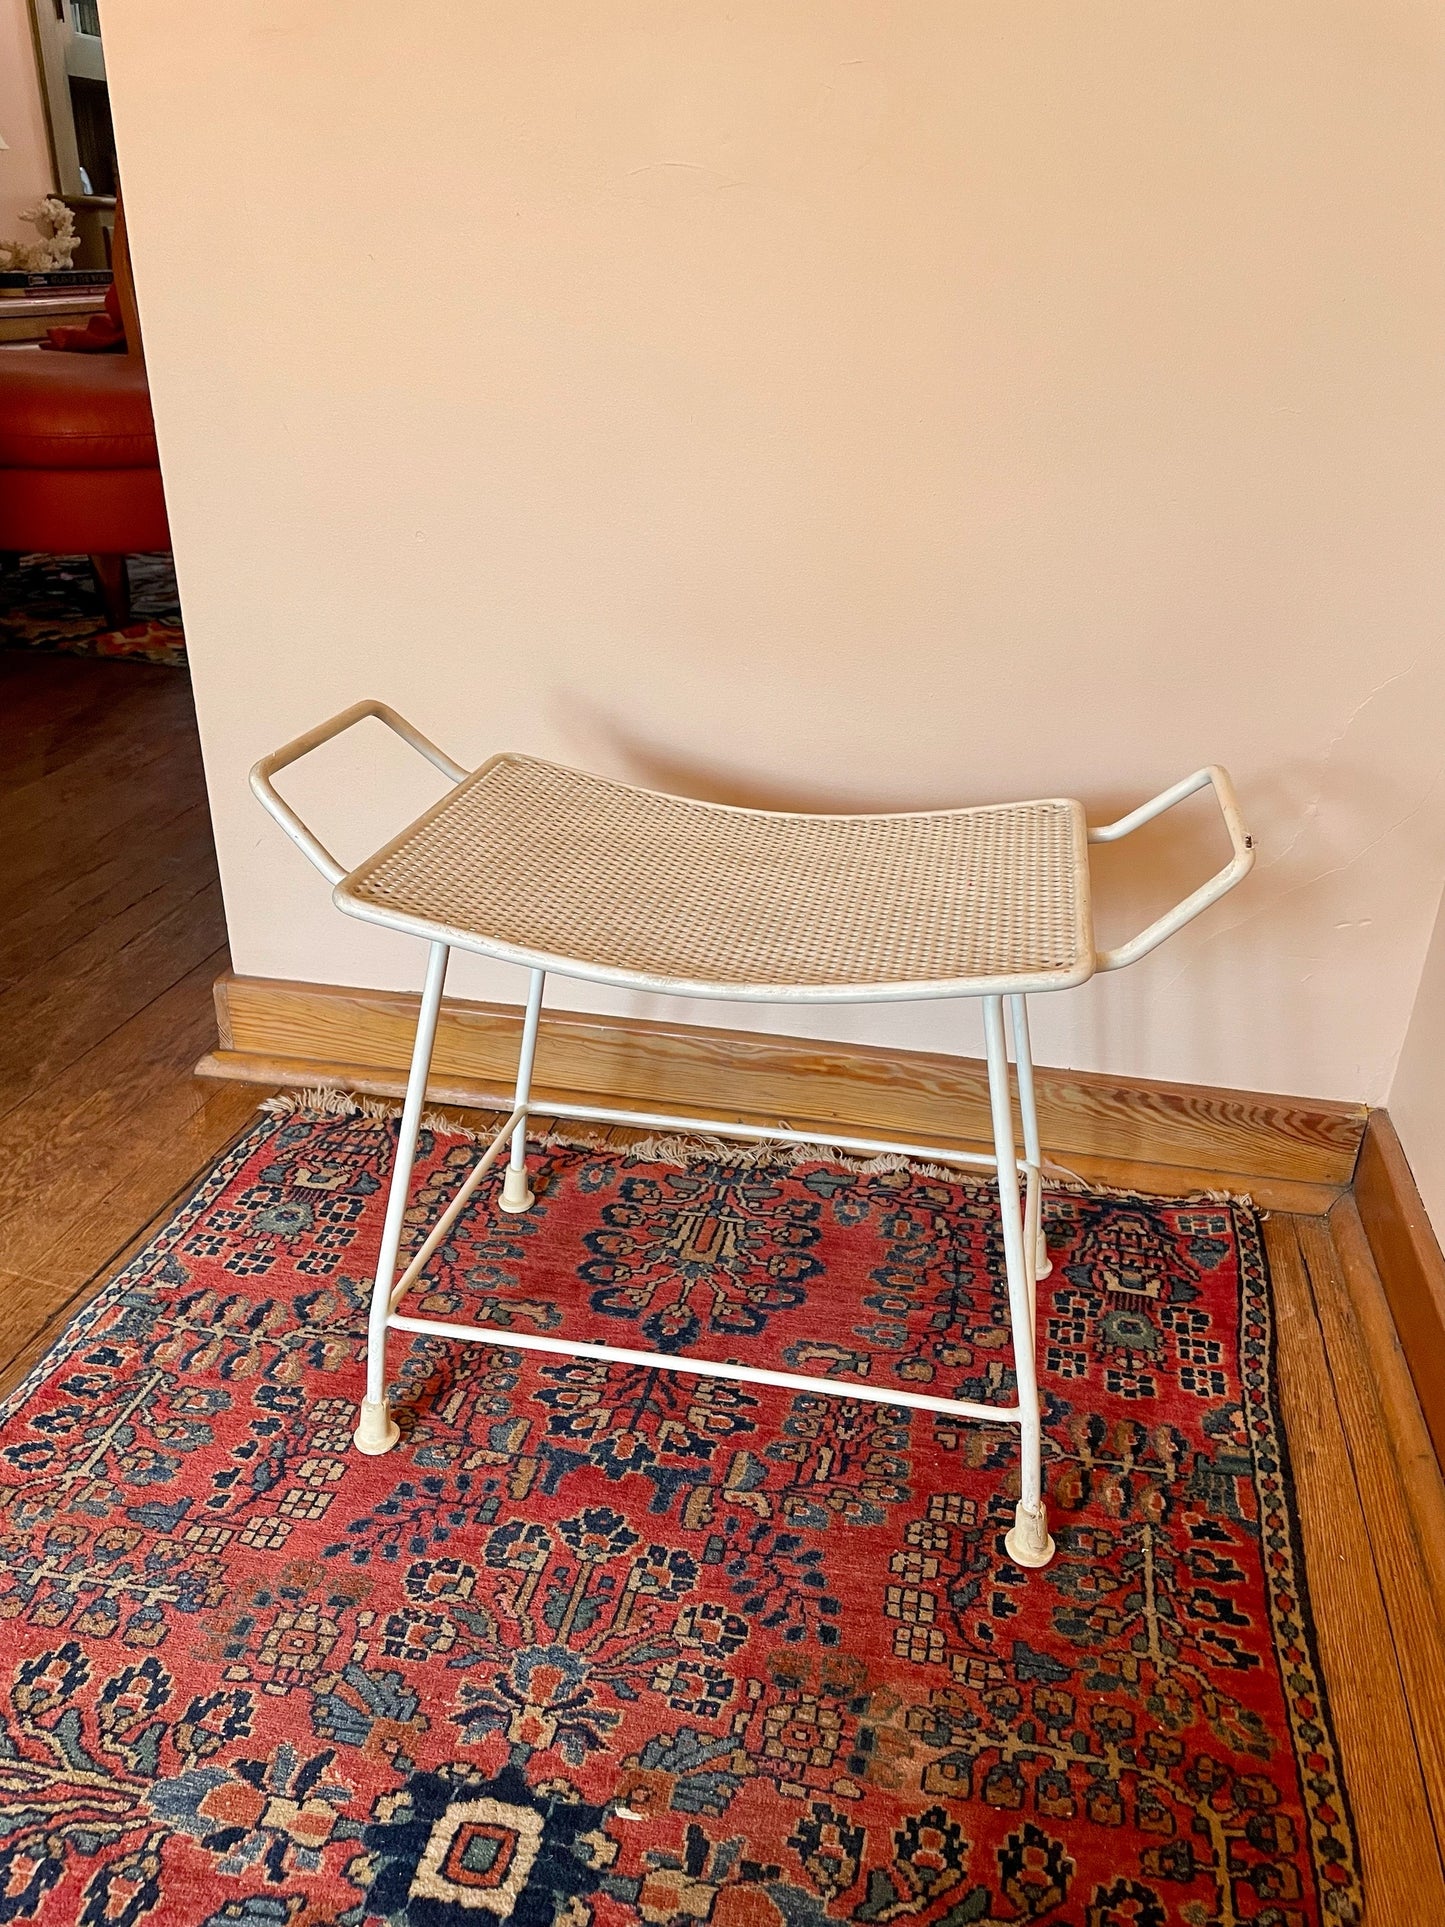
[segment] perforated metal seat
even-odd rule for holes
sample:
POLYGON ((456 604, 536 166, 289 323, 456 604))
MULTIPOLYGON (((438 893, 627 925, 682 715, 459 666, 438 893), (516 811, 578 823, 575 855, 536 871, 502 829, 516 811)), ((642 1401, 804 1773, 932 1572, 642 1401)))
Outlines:
POLYGON ((861 816, 786 814, 720 806, 637 788, 529 757, 503 754, 489 762, 336 887, 336 901, 356 915, 532 965, 703 996, 832 1000, 1056 988, 1083 981, 1094 968, 1084 814, 1077 802, 1052 800, 924 813, 861 816))

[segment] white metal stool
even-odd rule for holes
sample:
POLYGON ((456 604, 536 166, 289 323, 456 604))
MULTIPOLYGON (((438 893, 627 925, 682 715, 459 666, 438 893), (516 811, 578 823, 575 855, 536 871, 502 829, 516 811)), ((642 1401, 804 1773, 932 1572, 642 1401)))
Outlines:
MULTIPOLYGON (((1143 956, 1242 880, 1255 860, 1226 771, 1206 767, 1107 827, 1088 828, 1080 803, 1064 799, 897 815, 802 815, 726 807, 636 788, 521 755, 501 754, 468 773, 385 704, 361 701, 255 765, 252 790, 333 887, 333 901, 348 914, 427 939, 430 950, 370 1312, 366 1387, 355 1438, 362 1453, 384 1454, 399 1438, 387 1401, 386 1340, 389 1329, 698 1374, 1013 1424, 1021 1431, 1021 1495, 1005 1547, 1020 1566, 1042 1567, 1053 1555, 1042 1491, 1041 1422, 1035 1356, 1035 1282, 1049 1270, 1041 1227, 1041 1158, 1026 1007, 1029 993, 1067 988, 1143 956), (982 999, 995 1154, 828 1134, 845 1152, 886 1152, 997 1173, 1017 1399, 1006 1406, 404 1315, 399 1306, 510 1139, 499 1209, 521 1214, 534 1203, 526 1165, 531 1076, 546 972, 698 998, 814 1003, 974 997, 982 999), (447 961, 454 945, 511 961, 530 971, 513 1110, 399 1277, 398 1254, 447 961), (382 720, 456 786, 375 855, 348 873, 273 789, 273 774, 368 716, 382 720), (1234 846, 1230 864, 1125 944, 1102 952, 1094 947, 1087 844, 1118 839, 1211 784, 1234 846), (1010 1095, 1011 1039, 1023 1122, 1024 1158, 1016 1158, 1010 1095)), ((548 1115, 753 1140, 808 1142, 807 1134, 780 1128, 547 1101, 548 1115)))

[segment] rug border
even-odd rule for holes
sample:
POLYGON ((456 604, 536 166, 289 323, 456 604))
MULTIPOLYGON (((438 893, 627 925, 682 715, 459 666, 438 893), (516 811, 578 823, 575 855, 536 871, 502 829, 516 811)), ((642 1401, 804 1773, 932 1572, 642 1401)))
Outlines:
MULTIPOLYGON (((1323 1913, 1331 1916, 1330 1897, 1340 1891, 1324 1872, 1334 1861, 1318 1850, 1325 1839, 1343 1842, 1346 1863, 1363 1911, 1367 1902, 1354 1808, 1344 1768, 1334 1714, 1322 1667, 1298 1506, 1286 1502, 1293 1489, 1293 1457, 1280 1395, 1278 1346, 1280 1325, 1275 1313, 1274 1282, 1260 1225, 1262 1213, 1252 1203, 1228 1202, 1240 1250, 1240 1314, 1243 1319, 1250 1276, 1245 1260, 1252 1256, 1257 1266, 1259 1313, 1265 1324, 1264 1406, 1278 1468, 1281 1513, 1289 1559, 1288 1579, 1298 1620, 1298 1636, 1309 1662, 1316 1723, 1321 1728, 1329 1773, 1342 1810, 1339 1824, 1332 1827, 1318 1819, 1317 1808, 1328 1795, 1312 1793, 1295 1694, 1284 1675, 1284 1648, 1289 1636, 1278 1604, 1279 1592, 1264 1564, 1264 1518, 1258 1522, 1265 1595, 1271 1621, 1273 1658, 1286 1711, 1299 1781, 1311 1830, 1310 1848, 1323 1913)), ((1257 1498, 1263 1512, 1265 1493, 1256 1430, 1247 1425, 1257 1498)), ((1246 1405, 1251 1393, 1241 1369, 1241 1397, 1246 1405)))
POLYGON ((192 1219, 204 1193, 231 1180, 235 1165, 251 1153, 253 1142, 275 1127, 272 1119, 262 1115, 242 1129, 195 1179, 189 1191, 169 1204, 169 1214, 153 1235, 101 1284, 68 1321, 22 1379, 0 1398, 0 1428, 8 1421, 16 1408, 56 1363, 69 1356, 104 1309, 130 1279, 131 1272, 155 1254, 170 1234, 192 1219))

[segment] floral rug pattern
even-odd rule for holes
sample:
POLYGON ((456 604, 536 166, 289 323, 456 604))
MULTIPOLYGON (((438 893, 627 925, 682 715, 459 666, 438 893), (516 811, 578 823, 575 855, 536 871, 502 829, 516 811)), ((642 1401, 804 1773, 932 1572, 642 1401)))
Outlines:
MULTIPOLYGON (((1315 1653, 1275 1393, 1268 1279, 1254 1214, 1246 1204, 1050 1193, 1046 1221, 1055 1268, 1039 1288, 1054 1564, 1026 1575, 1002 1557, 1018 1457, 1013 1432, 896 1407, 394 1334, 391 1366, 402 1445, 367 1459, 350 1446, 394 1126, 303 1111, 260 1122, 93 1304, 9 1403, 0 1435, 0 1918, 87 1927, 469 1927, 504 1919, 530 1927, 821 1927, 827 1922, 1124 1927, 1312 1927, 1361 1919, 1356 1849, 1315 1653)), ((940 1177, 699 1154, 681 1165, 553 1142, 534 1154, 535 1210, 503 1218, 486 1183, 408 1308, 501 1324, 1004 1401, 1012 1387, 994 1203, 988 1188, 940 1177)), ((477 1154, 467 1139, 427 1130, 420 1146, 413 1240, 477 1154)))
POLYGON ((128 558, 133 620, 121 630, 110 629, 87 557, 31 554, 0 572, 0 646, 58 653, 129 659, 182 667, 187 659, 176 583, 171 555, 138 555, 128 558))

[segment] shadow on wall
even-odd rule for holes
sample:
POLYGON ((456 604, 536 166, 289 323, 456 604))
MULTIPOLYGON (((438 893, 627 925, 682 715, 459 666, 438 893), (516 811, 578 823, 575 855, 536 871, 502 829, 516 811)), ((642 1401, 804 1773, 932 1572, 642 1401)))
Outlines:
MULTIPOLYGON (((1328 962, 1317 954, 1320 892, 1331 895, 1336 930, 1368 932, 1369 919, 1354 916, 1352 882, 1379 842, 1381 820, 1415 833, 1390 847, 1389 860, 1438 872, 1445 864, 1445 838, 1408 781, 1383 786, 1378 769, 1332 756, 1277 766, 1247 782, 1240 801, 1260 846, 1260 862, 1245 887, 1152 957, 1143 969, 1097 978, 1069 1004, 1068 1039, 1049 1049, 1055 999, 1038 999, 1041 1060, 1062 1065, 1079 1059, 1081 1048, 1101 1063, 1148 1062, 1158 1042, 1178 1043, 1179 1005, 1165 994, 1186 975, 1190 978, 1189 1046, 1218 1036, 1241 1021, 1230 990, 1242 952, 1289 956, 1299 992, 1269 1018, 1308 1062, 1321 1024, 1332 1021, 1311 980, 1328 962), (1169 1040, 1157 1034, 1165 1007, 1172 1011, 1169 1040)), ((965 746, 961 748, 959 785, 949 795, 910 793, 905 784, 885 795, 837 784, 796 783, 733 766, 645 735, 616 713, 568 694, 561 696, 559 722, 584 763, 662 791, 735 806, 802 812, 858 812, 946 808, 1012 798, 983 796, 969 786, 965 746)), ((1121 844, 1095 845, 1091 851, 1098 942, 1109 948, 1145 926, 1230 859, 1230 841, 1206 793, 1145 827, 1121 844)), ((1083 800, 1090 823, 1111 822, 1145 800, 1146 785, 1092 787, 1083 800)), ((1161 783, 1190 772, 1182 768, 1162 774, 1161 783)), ((1361 1090, 1373 1072, 1361 1067, 1361 1090)))
MULTIPOLYGON (((626 779, 673 794, 741 807, 810 813, 862 813, 944 809, 1019 798, 1031 793, 1021 788, 1013 797, 980 795, 970 787, 964 766, 957 787, 947 794, 909 793, 904 785, 885 796, 841 783, 824 787, 759 776, 649 738, 619 716, 567 694, 559 718, 568 736, 579 744, 585 765, 620 771, 626 779)), ((1105 914, 1116 896, 1121 916, 1147 921, 1178 900, 1181 877, 1201 878, 1230 860, 1230 841, 1210 798, 1205 797, 1145 827, 1123 845, 1095 846, 1092 867, 1099 884, 1099 911, 1105 914)), ((1092 793, 1085 801, 1090 823, 1105 823, 1123 815, 1145 799, 1137 787, 1092 793)), ((1127 933, 1123 924, 1116 933, 1101 924, 1100 940, 1108 944, 1127 933)))
MULTIPOLYGON (((1248 883, 1135 971, 1097 978, 1082 992, 1077 1040, 1103 1064, 1206 1051, 1213 1040, 1245 1024, 1257 1029, 1261 1015, 1276 1037, 1279 1057, 1300 1065, 1316 1061, 1332 1047, 1328 1028, 1349 1025, 1349 977, 1340 972, 1338 952, 1321 950, 1321 923, 1368 951, 1378 944, 1371 917, 1360 910, 1372 900, 1370 865, 1428 875, 1445 863, 1445 824, 1429 811, 1417 785, 1336 753, 1320 759, 1282 764, 1249 781, 1240 796, 1246 820, 1255 831, 1261 858, 1248 883), (1261 984, 1274 986, 1274 1008, 1243 1014, 1237 1003, 1238 965, 1261 984), (1174 994, 1187 978, 1187 1000, 1174 994)), ((1139 927, 1179 893, 1179 878, 1201 881, 1214 852, 1207 812, 1151 826, 1126 844, 1093 850, 1100 943, 1109 944, 1139 927)), ((1251 1080, 1250 1087, 1378 1102, 1389 1077, 1390 1063, 1361 1061, 1349 1087, 1322 1091, 1307 1078, 1251 1080)))

